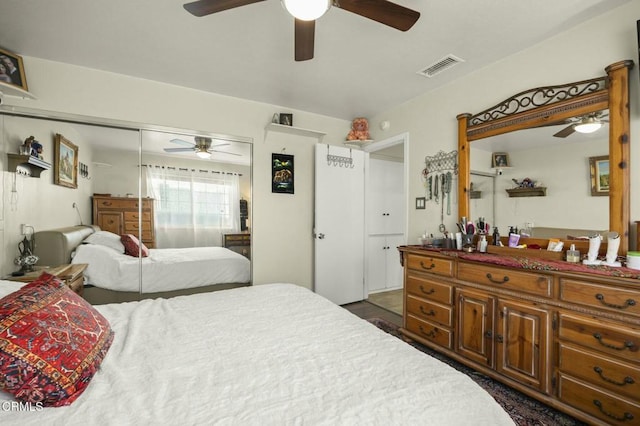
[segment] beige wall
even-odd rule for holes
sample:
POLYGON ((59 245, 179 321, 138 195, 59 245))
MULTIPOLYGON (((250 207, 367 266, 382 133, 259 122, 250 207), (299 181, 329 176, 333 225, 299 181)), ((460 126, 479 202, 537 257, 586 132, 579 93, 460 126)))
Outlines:
MULTIPOLYGON (((604 68, 610 64, 625 59, 633 59, 637 66, 631 71, 630 86, 631 112, 631 180, 635 185, 640 181, 639 152, 638 143, 640 139, 640 119, 638 106, 640 99, 638 72, 638 51, 636 32, 636 20, 640 18, 640 2, 631 2, 535 46, 475 72, 467 77, 460 79, 371 118, 372 135, 376 140, 386 137, 385 132, 379 130, 379 123, 385 120, 390 122, 390 132, 400 129, 411 133, 411 143, 409 147, 409 240, 412 241, 426 229, 436 234, 440 218, 439 206, 429 206, 424 210, 415 210, 410 201, 424 194, 424 188, 420 178, 420 172, 424 167, 424 158, 441 150, 448 152, 457 148, 457 115, 463 113, 477 113, 519 92, 536 87, 573 82, 605 75, 604 68)), ((631 220, 640 220, 640 192, 631 190, 631 220)), ((448 229, 455 229, 456 212, 452 210, 452 215, 444 219, 448 229)), ((589 215, 586 211, 560 211, 557 216, 589 215)))

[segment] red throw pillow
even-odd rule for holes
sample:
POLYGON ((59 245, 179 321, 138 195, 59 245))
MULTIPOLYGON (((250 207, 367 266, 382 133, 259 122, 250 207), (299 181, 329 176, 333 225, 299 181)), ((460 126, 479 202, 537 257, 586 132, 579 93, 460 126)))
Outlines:
POLYGON ((71 290, 55 276, 44 273, 36 280, 0 300, 0 388, 14 395, 17 400, 43 406, 62 406, 71 404, 82 394, 99 367, 113 341, 114 334, 107 320, 87 302, 71 290))
POLYGON ((121 237, 121 241, 125 248, 125 254, 132 256, 137 257, 141 254, 141 257, 149 257, 149 250, 143 243, 138 240, 138 238, 131 234, 122 234, 121 237))

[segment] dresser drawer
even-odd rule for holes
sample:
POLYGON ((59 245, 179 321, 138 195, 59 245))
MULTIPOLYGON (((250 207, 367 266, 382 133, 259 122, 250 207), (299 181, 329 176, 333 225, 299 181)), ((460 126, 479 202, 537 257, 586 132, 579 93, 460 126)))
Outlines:
POLYGON ((408 296, 406 301, 407 305, 406 309, 408 313, 422 319, 433 321, 445 326, 450 327, 452 326, 452 315, 453 311, 451 307, 441 305, 416 298, 412 296, 408 296))
POLYGON ((640 331, 620 324, 565 314, 560 314, 559 337, 562 340, 568 341, 605 353, 636 362, 640 362, 640 331))
POLYGON ((137 213, 139 212, 126 211, 125 213, 124 211, 124 217, 125 221, 130 222, 137 222, 141 216, 143 222, 146 222, 150 223, 151 221, 151 213, 149 212, 142 212, 142 214, 137 213))
POLYGON ((140 230, 140 225, 142 226, 142 230, 145 231, 150 231, 152 227, 150 221, 144 221, 140 222, 134 221, 132 222, 125 222, 125 231, 130 232, 132 232, 140 230))
POLYGON ((608 424, 633 425, 637 425, 640 420, 640 405, 636 402, 599 389, 586 383, 565 375, 561 374, 559 382, 559 396, 562 401, 574 407, 606 422, 608 424))
POLYGON ((452 347, 452 334, 450 330, 438 325, 433 324, 422 320, 412 315, 406 315, 406 326, 408 330, 425 339, 444 347, 451 349, 452 347))
POLYGON ((431 273, 443 276, 452 277, 453 275, 453 266, 454 264, 452 259, 445 259, 437 257, 418 255, 410 253, 407 256, 407 267, 412 270, 431 273))
POLYGON ((553 279, 551 276, 530 272, 524 272, 473 263, 460 262, 458 266, 458 279, 475 283, 490 285, 496 287, 524 292, 544 297, 552 297, 553 279))
MULTIPOLYGON (((94 198, 95 206, 101 210, 106 210, 110 209, 119 210, 130 210, 139 208, 139 202, 137 198, 124 198, 109 197, 105 198, 94 198)), ((142 199, 142 210, 151 210, 153 203, 153 199, 142 199)))
POLYGON ((604 357, 595 353, 589 352, 582 349, 561 343, 559 346, 559 367, 562 372, 577 377, 597 386, 614 392, 627 397, 636 398, 640 395, 640 366, 618 361, 608 357, 604 357))
POLYGON ((442 303, 447 305, 451 305, 453 300, 453 286, 446 284, 437 282, 420 276, 408 275, 406 282, 406 289, 408 294, 417 296, 418 297, 442 303))
POLYGON ((640 316, 640 303, 639 292, 626 289, 610 285, 600 284, 571 279, 562 278, 560 282, 560 296, 562 300, 573 303, 578 303, 594 307, 631 315, 640 316))

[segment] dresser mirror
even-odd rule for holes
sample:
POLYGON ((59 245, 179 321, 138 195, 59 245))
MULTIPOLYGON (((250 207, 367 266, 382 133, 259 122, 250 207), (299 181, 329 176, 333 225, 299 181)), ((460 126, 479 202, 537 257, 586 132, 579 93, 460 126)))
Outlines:
MULTIPOLYGON (((47 162, 53 157, 53 138, 58 132, 78 146, 78 188, 60 188, 53 186, 53 169, 43 172, 40 180, 18 176, 19 197, 30 198, 36 190, 61 192, 60 204, 51 206, 57 211, 40 222, 32 224, 37 231, 75 225, 93 223, 94 193, 133 202, 134 209, 142 200, 153 198, 154 192, 147 184, 151 178, 149 170, 166 171, 180 173, 184 183, 178 189, 180 198, 187 203, 203 195, 192 195, 198 184, 184 177, 191 174, 215 177, 216 184, 219 177, 228 178, 237 188, 233 203, 219 201, 213 208, 216 213, 207 212, 201 215, 209 216, 196 229, 188 219, 196 216, 185 208, 175 217, 160 222, 163 229, 157 229, 158 218, 142 215, 140 225, 126 232, 136 235, 138 239, 153 248, 176 248, 214 246, 223 246, 225 233, 249 232, 251 220, 252 143, 246 138, 134 123, 112 121, 80 116, 5 107, 0 110, 0 128, 7 154, 16 153, 20 142, 32 134, 44 142, 47 162), (202 153, 198 156, 198 148, 192 142, 207 139, 209 155, 202 153), (144 223, 146 219, 154 222, 154 231, 151 235, 144 223), (246 201, 247 209, 241 220, 240 200, 246 201), (65 216, 69 219, 62 225, 59 220, 65 216)), ((8 205, 4 231, 23 221, 11 213, 14 209, 8 205)), ((149 293, 142 285, 142 265, 134 279, 138 284, 134 293, 149 293)), ((13 271, 12 265, 4 264, 3 271, 13 271)), ((217 196, 218 200, 229 199, 225 194, 217 196)), ((6 203, 11 203, 6 193, 2 196, 6 203)), ((15 205, 16 213, 25 206, 15 205)), ((244 254, 250 257, 250 245, 244 254)), ((1 261, 9 262, 8 255, 1 261)), ((13 252, 12 247, 6 247, 7 251, 13 252)), ((9 244, 9 239, 4 238, 5 244, 9 244)))
MULTIPOLYGON (((629 72, 634 62, 626 59, 605 68, 606 75, 598 78, 555 86, 548 86, 521 92, 494 106, 474 115, 466 113, 458 115, 458 140, 460 171, 458 188, 459 216, 474 218, 479 215, 472 209, 471 188, 471 169, 477 169, 478 160, 490 165, 492 154, 496 152, 487 142, 490 138, 516 139, 525 132, 541 132, 547 127, 553 128, 555 133, 587 117, 605 117, 608 122, 604 130, 608 130, 608 136, 600 149, 609 156, 609 188, 608 197, 593 197, 600 199, 608 199, 608 224, 599 224, 596 220, 592 228, 596 229, 604 225, 609 230, 618 232, 621 237, 619 254, 625 254, 628 249, 630 213, 629 186, 629 88, 628 84, 629 72), (474 144, 490 146, 475 149, 474 144)), ((591 209, 585 207, 578 212, 561 208, 555 211, 556 216, 571 216, 591 214, 591 209)), ((516 181, 527 177, 551 184, 545 181, 543 161, 539 161, 540 176, 517 175, 516 181)), ((516 223, 499 223, 503 230, 507 225, 515 225, 535 219, 526 217, 526 209, 521 209, 522 218, 516 223)), ((584 180, 589 180, 589 165, 582 159, 584 180)), ((508 170, 509 176, 516 176, 515 167, 508 170)), ((494 168, 496 179, 500 178, 500 168, 494 168)), ((557 144, 562 138, 554 137, 550 142, 557 144)), ((500 222, 500 209, 496 207, 496 217, 500 222)), ((498 180, 496 192, 503 191, 498 180)), ((561 239, 567 239, 567 235, 556 235, 561 239)), ((576 156, 583 150, 575 148, 576 156)), ((543 226, 554 226, 550 222, 543 226)), ((521 206, 526 202, 522 199, 521 206)))

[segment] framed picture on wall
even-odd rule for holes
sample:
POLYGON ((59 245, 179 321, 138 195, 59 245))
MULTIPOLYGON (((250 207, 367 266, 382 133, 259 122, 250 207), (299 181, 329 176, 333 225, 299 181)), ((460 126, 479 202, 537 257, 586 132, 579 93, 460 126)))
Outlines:
POLYGON ((56 134, 55 138, 54 155, 54 184, 72 188, 77 188, 78 168, 78 147, 64 137, 60 134, 56 134))
POLYGON ((272 153, 272 193, 281 193, 294 194, 294 155, 280 154, 272 153))
POLYGON ((609 194, 610 179, 609 166, 609 156, 598 156, 596 157, 590 157, 589 160, 590 175, 591 195, 594 196, 608 196, 609 194))
POLYGON ((22 57, 0 48, 0 82, 11 84, 21 88, 26 91, 28 90, 23 64, 22 57))
POLYGON ((508 154, 505 152, 495 152, 493 153, 492 154, 492 162, 491 167, 494 168, 510 167, 510 164, 508 154))

